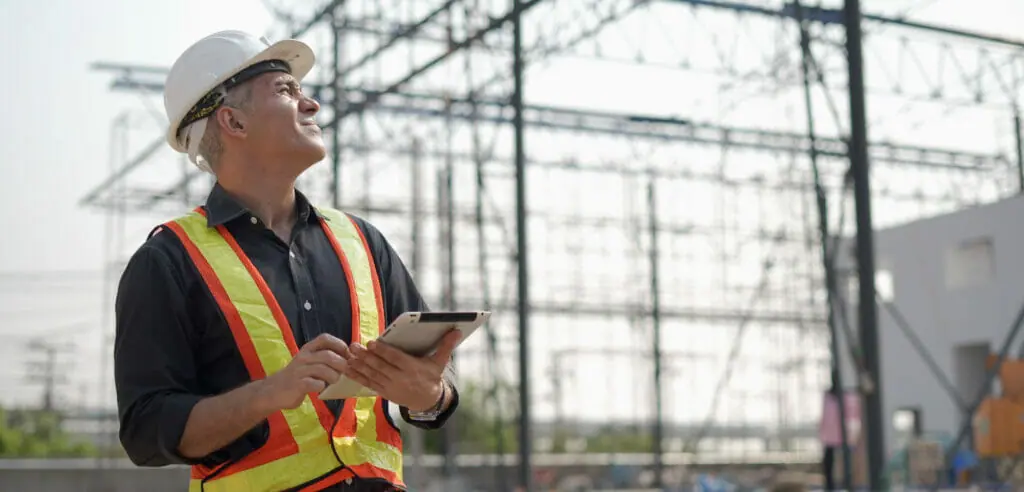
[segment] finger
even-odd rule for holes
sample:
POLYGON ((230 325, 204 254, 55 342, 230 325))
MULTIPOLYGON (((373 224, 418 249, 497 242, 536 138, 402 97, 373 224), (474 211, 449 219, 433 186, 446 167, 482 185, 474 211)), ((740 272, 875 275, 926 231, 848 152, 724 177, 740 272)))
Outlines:
POLYGON ((342 373, 325 364, 312 364, 305 367, 303 373, 304 377, 311 377, 321 381, 328 385, 337 381, 342 373))
MULTIPOLYGON (((338 372, 342 372, 346 362, 346 357, 330 350, 325 349, 312 353, 307 356, 306 361, 310 363, 315 363, 324 364, 332 368, 338 372)), ((348 357, 352 357, 349 353, 348 357)))
POLYGON ((377 374, 372 374, 375 378, 379 377, 388 381, 396 379, 401 375, 402 371, 397 367, 377 354, 370 351, 365 351, 352 359, 352 363, 358 367, 367 367, 369 371, 377 374))
POLYGON ((367 343, 367 348, 368 352, 387 364, 397 371, 403 371, 414 358, 411 356, 385 343, 374 340, 367 343))
POLYGON ((354 350, 353 358, 346 362, 348 366, 352 367, 363 375, 372 380, 384 383, 390 381, 394 372, 381 369, 387 365, 382 361, 376 360, 374 355, 361 346, 360 348, 354 350))
POLYGON ((345 374, 348 378, 366 387, 376 391, 380 389, 380 385, 371 377, 365 372, 365 368, 360 368, 353 364, 347 367, 345 374))
POLYGON ((462 333, 458 330, 452 330, 443 337, 438 349, 434 355, 430 357, 434 362, 442 366, 448 363, 454 351, 462 337, 462 333))
POLYGON ((348 345, 340 339, 330 334, 325 333, 318 336, 306 344, 301 349, 302 352, 314 352, 322 350, 330 350, 344 357, 348 350, 348 345))
POLYGON ((303 378, 300 382, 303 392, 307 394, 312 393, 319 393, 323 391, 329 385, 321 380, 317 378, 313 377, 306 377, 308 378, 303 378))

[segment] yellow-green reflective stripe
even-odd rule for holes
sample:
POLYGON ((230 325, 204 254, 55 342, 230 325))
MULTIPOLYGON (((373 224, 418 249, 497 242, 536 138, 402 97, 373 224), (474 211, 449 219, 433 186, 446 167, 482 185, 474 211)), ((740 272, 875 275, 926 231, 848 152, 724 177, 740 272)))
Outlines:
MULTIPOLYGON (((282 329, 276 321, 271 310, 252 275, 224 237, 214 228, 208 227, 206 218, 194 212, 176 221, 189 238, 206 259, 237 311, 253 344, 256 354, 265 373, 269 376, 284 368, 293 358, 284 338, 282 329)), ((311 443, 327 443, 327 434, 319 420, 311 400, 308 396, 298 408, 283 410, 284 417, 301 453, 311 443)))
MULTIPOLYGON (((374 287, 376 281, 369 256, 357 226, 342 212, 330 209, 317 209, 328 218, 327 223, 345 255, 349 265, 354 285, 349 287, 356 289, 358 306, 360 317, 360 336, 363 344, 379 336, 379 323, 376 294, 374 287)), ((402 456, 398 449, 388 444, 379 442, 377 436, 377 424, 374 411, 376 397, 359 397, 355 405, 356 427, 356 436, 343 438, 334 437, 339 454, 343 462, 353 465, 368 463, 377 467, 393 471, 402 479, 402 456)), ((379 425, 390 425, 384 422, 379 425)))
MULTIPOLYGON (((216 230, 207 227, 205 218, 196 212, 176 221, 206 258, 240 315, 266 373, 270 375, 286 366, 292 357, 278 325, 257 284, 229 244, 216 230)), ((283 411, 284 415, 300 449, 300 454, 293 455, 235 474, 216 477, 204 485, 204 490, 212 492, 260 491, 287 488, 323 475, 336 468, 337 462, 311 402, 308 397, 298 409, 283 411)), ((347 259, 355 290, 360 322, 360 336, 363 344, 379 336, 379 322, 373 270, 359 231, 346 215, 328 209, 320 211, 330 219, 327 223, 347 259)), ((342 461, 353 466, 367 464, 393 472, 402 480, 402 455, 397 448, 377 441, 376 422, 373 408, 377 398, 358 398, 356 402, 356 437, 335 438, 334 442, 342 461)), ((200 480, 191 480, 190 490, 199 490, 200 480)))
POLYGON ((356 291, 360 324, 359 328, 361 340, 363 344, 376 338, 379 334, 379 329, 376 296, 374 288, 375 282, 371 268, 371 260, 364 246, 360 232, 348 216, 338 211, 329 209, 324 209, 319 211, 328 218, 327 224, 338 242, 349 264, 354 285, 350 286, 356 291))
POLYGON ((361 437, 356 438, 350 437, 342 438, 334 437, 338 454, 344 463, 354 466, 368 464, 378 468, 394 472, 400 481, 404 481, 403 474, 403 459, 401 451, 391 445, 377 441, 375 434, 372 441, 361 437))
MULTIPOLYGON (((203 485, 203 492, 248 492, 279 491, 294 487, 331 472, 339 466, 327 440, 312 443, 301 453, 288 456, 260 466, 251 470, 222 477, 218 476, 203 485)), ((191 479, 190 492, 199 492, 200 479, 191 479)))

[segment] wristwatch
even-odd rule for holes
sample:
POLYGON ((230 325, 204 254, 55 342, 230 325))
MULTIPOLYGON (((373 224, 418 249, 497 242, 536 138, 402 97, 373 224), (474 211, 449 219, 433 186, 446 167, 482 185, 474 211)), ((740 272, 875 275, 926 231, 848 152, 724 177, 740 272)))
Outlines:
POLYGON ((442 389, 440 397, 433 407, 423 411, 417 412, 409 411, 409 416, 411 420, 420 421, 431 421, 436 419, 443 411, 443 407, 448 391, 448 385, 446 381, 442 380, 442 389))

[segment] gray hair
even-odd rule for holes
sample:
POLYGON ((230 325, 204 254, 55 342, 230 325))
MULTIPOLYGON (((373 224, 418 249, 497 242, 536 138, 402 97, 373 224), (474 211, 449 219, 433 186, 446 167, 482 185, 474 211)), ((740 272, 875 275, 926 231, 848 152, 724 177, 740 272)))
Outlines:
MULTIPOLYGON (((215 168, 223 151, 223 147, 221 139, 221 131, 219 126, 215 121, 211 121, 212 124, 208 124, 198 146, 198 153, 204 160, 208 162, 211 168, 215 168)), ((247 82, 233 88, 225 93, 222 106, 245 110, 251 108, 252 98, 252 86, 247 82)), ((215 117, 211 114, 211 118, 215 117)))

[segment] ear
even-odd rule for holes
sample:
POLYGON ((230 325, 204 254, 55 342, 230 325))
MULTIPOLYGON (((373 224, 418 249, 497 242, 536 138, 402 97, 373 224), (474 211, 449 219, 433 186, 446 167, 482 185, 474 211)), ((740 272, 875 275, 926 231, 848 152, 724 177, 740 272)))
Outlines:
POLYGON ((237 138, 245 138, 247 131, 247 122, 245 113, 237 108, 227 107, 221 107, 216 111, 215 116, 218 125, 222 136, 233 136, 237 138))

